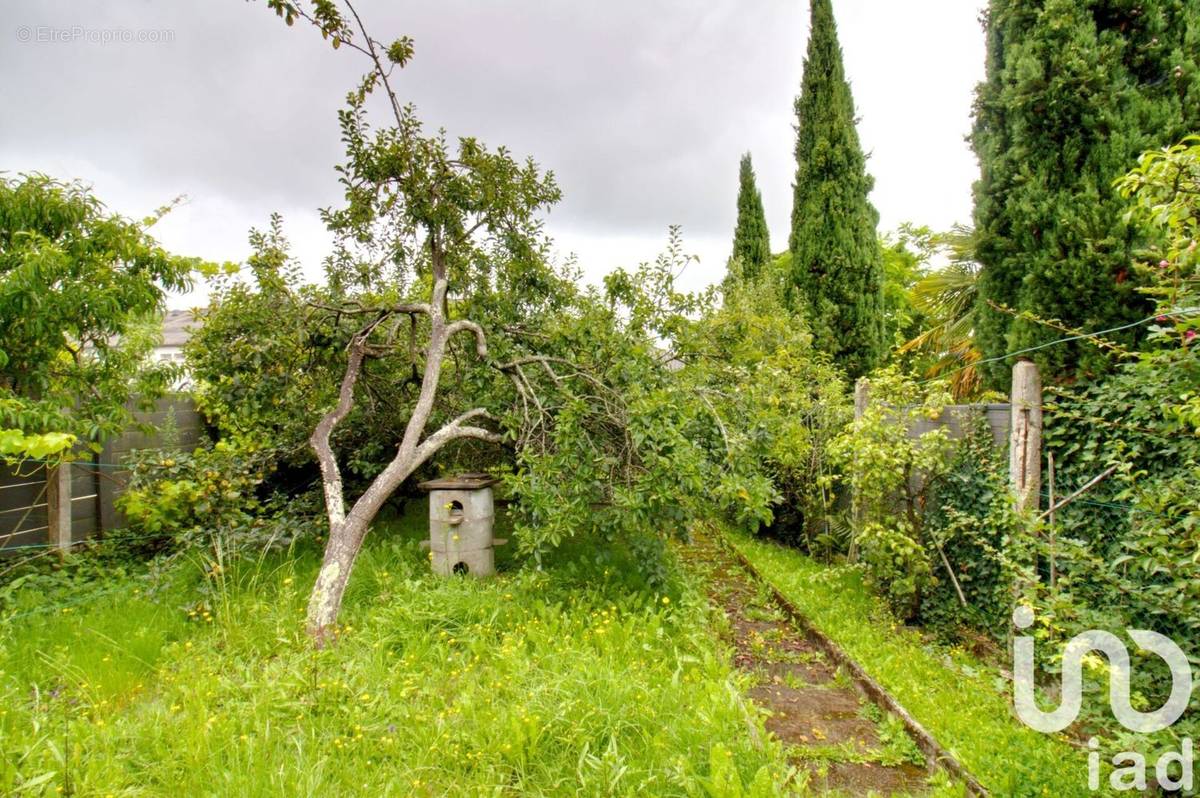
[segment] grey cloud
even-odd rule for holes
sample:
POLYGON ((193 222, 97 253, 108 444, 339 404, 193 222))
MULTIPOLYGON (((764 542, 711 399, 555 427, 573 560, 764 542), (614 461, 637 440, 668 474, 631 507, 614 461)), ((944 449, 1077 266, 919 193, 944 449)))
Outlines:
MULTIPOLYGON (((362 0, 360 9, 377 39, 409 34, 416 40, 416 57, 397 82, 401 96, 417 104, 426 123, 531 156, 556 173, 566 198, 551 214, 551 226, 591 235, 660 236, 667 223, 683 223, 686 233, 713 240, 728 238, 733 221, 737 157, 753 150, 777 249, 785 242, 792 172, 792 100, 798 87, 807 25, 807 4, 793 0, 612 0, 603 3, 538 0, 442 0, 438 2, 362 0)), ((31 169, 69 154, 74 161, 94 163, 163 199, 182 193, 217 197, 248 212, 237 238, 274 208, 313 208, 339 201, 334 165, 341 155, 335 114, 365 64, 347 49, 335 52, 311 29, 285 27, 261 2, 116 0, 104 3, 8 1, 0 14, 0 155, 0 168, 31 169), (173 41, 153 44, 19 43, 14 32, 21 26, 172 29, 173 41)), ((837 6, 856 92, 871 72, 898 72, 897 53, 923 45, 905 39, 880 13, 899 4, 875 0, 846 0, 837 6)), ((963 0, 917 0, 910 5, 914 31, 942 18, 961 26, 963 0)), ((965 119, 969 96, 950 99, 965 119)), ((870 86, 857 97, 870 115, 870 86)), ((965 131, 951 130, 952 143, 965 131)))

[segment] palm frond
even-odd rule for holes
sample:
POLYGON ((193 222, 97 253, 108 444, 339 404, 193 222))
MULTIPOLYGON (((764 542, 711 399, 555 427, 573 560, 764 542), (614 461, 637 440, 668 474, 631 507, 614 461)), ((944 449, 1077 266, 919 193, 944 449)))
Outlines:
POLYGON ((922 277, 910 290, 910 298, 914 307, 923 313, 927 320, 926 329, 899 347, 901 353, 925 353, 934 357, 933 364, 925 371, 928 377, 951 374, 951 387, 956 399, 965 399, 979 390, 980 378, 975 365, 980 358, 974 339, 975 309, 978 297, 978 279, 981 268, 974 258, 976 238, 972 229, 963 225, 958 225, 950 231, 935 236, 934 240, 948 259, 947 265, 922 277))

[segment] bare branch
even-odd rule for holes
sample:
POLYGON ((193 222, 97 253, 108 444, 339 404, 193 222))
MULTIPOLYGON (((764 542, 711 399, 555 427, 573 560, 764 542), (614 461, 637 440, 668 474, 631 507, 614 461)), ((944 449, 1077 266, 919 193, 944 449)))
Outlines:
POLYGON ((443 266, 438 268, 435 246, 435 276, 430 307, 430 338, 426 353, 425 367, 417 400, 412 412, 396 457, 397 462, 405 460, 413 454, 433 408, 444 357, 447 332, 444 315, 445 301, 448 284, 443 266))
MULTIPOLYGON (((590 383, 603 392, 615 395, 615 391, 593 375, 579 368, 577 364, 564 358, 549 356, 531 355, 513 359, 507 363, 496 366, 503 371, 512 369, 519 369, 520 365, 539 364, 545 367, 551 364, 565 365, 573 369, 569 374, 559 375, 577 377, 590 383)), ((561 384, 557 378, 556 383, 561 384)))
POLYGON ((1052 514, 1062 509, 1107 478, 1117 471, 1119 465, 1112 465, 1103 472, 1096 476, 1084 485, 1037 517, 1037 521, 1040 522, 1052 514))
POLYGON ((716 408, 709 399, 705 396, 703 391, 698 391, 697 395, 710 412, 717 425, 723 441, 726 452, 727 458, 731 456, 732 451, 729 437, 727 429, 719 413, 716 408))
POLYGON ((495 444, 499 444, 503 442, 504 438, 503 434, 476 427, 466 426, 468 427, 459 427, 455 429, 451 440, 462 438, 472 438, 495 444))
POLYGON ((513 369, 525 387, 529 396, 534 402, 542 416, 548 415, 545 408, 529 380, 519 365, 513 369))
POLYGON ((360 373, 365 354, 364 335, 360 332, 351 343, 347 367, 340 387, 338 402, 319 422, 309 441, 317 457, 321 472, 328 518, 332 532, 340 527, 345 517, 345 508, 339 467, 330 443, 332 431, 349 412, 353 405, 354 388, 360 373))
POLYGON ((524 365, 543 362, 548 363, 556 363, 574 366, 572 362, 563 358, 540 355, 530 355, 512 359, 507 363, 497 365, 499 369, 505 370, 524 365))
POLYGON ((465 331, 469 331, 475 334, 477 355, 482 359, 487 359, 488 350, 485 333, 482 327, 478 324, 470 320, 462 319, 449 324, 446 328, 445 333, 447 340, 451 338, 457 333, 465 331))
POLYGON ((458 416, 445 426, 450 427, 459 426, 466 421, 476 418, 484 418, 494 421, 498 420, 485 408, 474 408, 458 416))
POLYGON ((305 303, 313 308, 346 315, 369 315, 375 313, 410 315, 422 314, 429 315, 431 311, 429 305, 425 303, 406 303, 376 307, 365 306, 356 302, 349 302, 343 305, 330 305, 313 301, 305 303))
POLYGON ((544 370, 558 388, 563 389, 564 387, 562 381, 549 363, 545 361, 541 361, 544 370))
MULTIPOLYGON (((465 242, 481 228, 487 224, 488 218, 484 217, 479 219, 470 227, 464 231, 462 235, 458 236, 453 243, 457 245, 465 242)), ((459 168, 467 168, 466 166, 457 161, 451 160, 446 162, 447 166, 459 168)))
MULTIPOLYGON (((391 72, 390 67, 385 67, 376 48, 377 42, 371 38, 357 11, 349 0, 345 0, 345 4, 355 19, 357 26, 363 37, 367 54, 373 62, 375 71, 383 85, 389 101, 398 128, 403 130, 404 126, 402 109, 391 87, 389 79, 391 72)), ((360 52, 362 47, 356 47, 360 52)))
POLYGON ((503 434, 472 426, 463 426, 463 422, 476 418, 496 419, 484 408, 475 408, 460 415, 429 436, 414 452, 414 463, 419 465, 453 440, 464 438, 472 438, 498 444, 503 442, 503 434))

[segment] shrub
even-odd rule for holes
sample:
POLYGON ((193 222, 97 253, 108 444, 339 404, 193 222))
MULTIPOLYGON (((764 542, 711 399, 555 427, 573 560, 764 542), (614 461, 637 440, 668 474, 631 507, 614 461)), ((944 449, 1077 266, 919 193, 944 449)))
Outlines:
POLYGON ((264 489, 264 481, 272 470, 277 452, 242 447, 226 440, 188 452, 165 450, 142 450, 135 455, 129 487, 116 502, 126 517, 135 540, 148 550, 218 543, 225 548, 289 544, 293 538, 312 530, 299 516, 297 507, 290 507, 287 514, 280 513, 288 496, 264 489))
POLYGON ((946 473, 953 448, 946 430, 940 427, 914 435, 913 429, 920 421, 938 419, 949 397, 939 388, 924 390, 893 368, 872 375, 870 386, 872 402, 831 444, 830 453, 843 470, 843 480, 854 496, 853 554, 860 555, 867 577, 904 619, 914 617, 933 578, 933 564, 923 511, 930 486, 946 473))

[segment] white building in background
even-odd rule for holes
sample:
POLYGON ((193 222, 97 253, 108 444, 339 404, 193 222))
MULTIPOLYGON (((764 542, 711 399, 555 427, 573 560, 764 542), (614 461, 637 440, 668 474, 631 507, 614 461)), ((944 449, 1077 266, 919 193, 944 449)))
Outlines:
POLYGON ((153 351, 151 355, 153 362, 174 362, 182 364, 184 360, 183 347, 189 339, 195 323, 194 315, 191 310, 170 310, 164 315, 161 342, 153 351))

